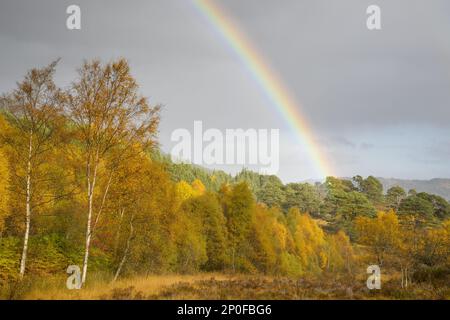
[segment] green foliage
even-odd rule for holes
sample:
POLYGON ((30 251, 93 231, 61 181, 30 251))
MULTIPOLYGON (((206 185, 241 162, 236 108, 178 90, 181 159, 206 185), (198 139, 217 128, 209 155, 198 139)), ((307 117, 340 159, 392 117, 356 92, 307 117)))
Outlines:
POLYGON ((159 150, 155 150, 151 155, 152 159, 163 164, 165 168, 174 182, 179 182, 184 181, 190 184, 196 179, 202 182, 205 187, 208 191, 218 191, 222 184, 233 181, 233 178, 228 174, 220 170, 215 170, 211 171, 196 165, 185 163, 175 163, 171 161, 170 156, 162 154, 159 150))
POLYGON ((0 287, 9 281, 18 278, 19 261, 20 257, 20 242, 18 238, 12 237, 4 237, 0 239, 0 287))
MULTIPOLYGON (((80 247, 76 247, 65 239, 62 235, 54 234, 48 234, 41 236, 33 236, 30 240, 30 251, 29 262, 27 269, 30 275, 37 276, 44 276, 50 274, 64 274, 67 267, 72 264, 79 264, 82 258, 80 247)), ((18 277, 18 270, 22 243, 17 237, 5 237, 0 240, 0 280, 15 279, 18 277)), ((104 270, 108 268, 108 259, 103 252, 99 251, 93 254, 92 266, 96 269, 104 270)))
POLYGON ((244 168, 243 170, 238 173, 235 177, 234 181, 238 183, 241 182, 245 182, 247 183, 254 194, 257 194, 260 190, 262 186, 262 182, 263 176, 255 172, 248 170, 244 168))
POLYGON ((424 219, 430 219, 433 217, 434 209, 433 204, 429 201, 423 197, 418 196, 417 194, 413 194, 404 199, 401 203, 398 210, 399 214, 403 214, 414 215, 418 216, 424 219))
POLYGON ((353 191, 354 192, 347 193, 344 199, 344 201, 340 206, 337 211, 337 215, 342 217, 346 221, 352 220, 358 216, 375 216, 375 211, 374 207, 364 194, 353 191))
POLYGON ((261 180, 262 180, 261 186, 256 194, 258 201, 263 203, 270 207, 275 207, 273 206, 281 207, 286 200, 284 191, 284 187, 281 181, 278 177, 271 175, 273 176, 263 176, 261 180))
POLYGON ((349 180, 345 180, 329 177, 326 182, 327 190, 327 195, 322 206, 322 211, 329 222, 331 223, 329 228, 335 232, 338 230, 343 229, 353 237, 352 223, 355 218, 359 216, 374 216, 376 211, 375 212, 374 204, 367 198, 366 194, 358 191, 349 180))
POLYGON ((449 217, 450 217, 450 204, 443 198, 439 196, 430 194, 423 192, 417 193, 417 197, 429 202, 433 207, 433 216, 441 220, 443 220, 449 217))
POLYGON ((295 207, 299 208, 303 212, 307 212, 314 216, 319 216, 320 210, 321 200, 317 188, 307 183, 290 183, 286 185, 285 194, 285 201, 283 204, 284 211, 288 211, 290 208, 295 207))
POLYGON ((376 177, 370 176, 365 179, 364 179, 360 176, 355 176, 353 179, 356 185, 356 188, 361 192, 366 195, 369 200, 376 204, 381 203, 383 199, 383 187, 380 181, 375 178, 376 177))
POLYGON ((398 210, 402 200, 406 197, 406 193, 404 189, 399 186, 395 186, 393 187, 392 187, 387 190, 386 199, 386 203, 387 207, 396 210, 398 210))

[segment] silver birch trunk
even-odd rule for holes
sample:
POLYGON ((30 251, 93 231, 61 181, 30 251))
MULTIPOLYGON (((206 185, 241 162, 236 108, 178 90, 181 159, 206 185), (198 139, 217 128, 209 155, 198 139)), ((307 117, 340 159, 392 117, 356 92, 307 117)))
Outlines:
POLYGON ((114 277, 113 282, 114 282, 117 280, 124 265, 128 256, 130 245, 131 240, 133 235, 134 230, 133 227, 133 217, 131 217, 130 224, 130 231, 127 241, 124 253, 120 263, 114 277))
POLYGON ((90 166, 91 168, 90 159, 87 166, 88 188, 88 216, 86 229, 85 246, 85 253, 83 261, 82 280, 81 285, 84 286, 86 281, 89 256, 92 232, 92 225, 93 203, 94 191, 95 187, 97 171, 98 163, 98 153, 97 153, 94 166, 95 166, 92 178, 91 180, 90 166))
POLYGON ((405 287, 408 288, 408 268, 405 268, 405 287))
POLYGON ((25 272, 28 247, 31 219, 31 176, 32 166, 31 162, 33 149, 32 147, 33 131, 32 129, 30 132, 29 144, 28 157, 27 167, 26 186, 26 225, 24 237, 24 241, 21 260, 20 265, 20 279, 23 279, 25 272))

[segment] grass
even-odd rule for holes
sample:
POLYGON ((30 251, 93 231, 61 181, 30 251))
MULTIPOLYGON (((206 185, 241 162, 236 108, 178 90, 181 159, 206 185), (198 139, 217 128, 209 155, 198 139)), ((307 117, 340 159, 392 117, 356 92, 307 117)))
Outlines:
POLYGON ((450 289, 448 285, 434 286, 428 283, 415 284, 406 290, 400 287, 398 279, 384 277, 381 290, 368 290, 365 284, 365 278, 335 278, 329 274, 318 278, 307 278, 293 279, 260 275, 235 275, 219 273, 201 273, 193 275, 155 275, 125 278, 112 283, 110 275, 99 273, 90 273, 87 286, 80 290, 68 290, 65 285, 66 277, 51 277, 28 279, 5 294, 0 294, 0 299, 53 300, 95 300, 170 299, 188 300, 194 299, 249 300, 267 299, 280 300, 315 299, 450 299, 450 289))
POLYGON ((48 300, 58 299, 61 300, 69 300, 76 299, 89 300, 119 298, 131 298, 129 297, 120 297, 120 293, 130 291, 129 287, 134 289, 131 291, 144 293, 148 296, 157 296, 165 287, 175 285, 179 283, 187 283, 192 284, 199 281, 213 278, 223 280, 227 280, 229 276, 222 274, 207 273, 209 274, 183 275, 152 275, 144 277, 138 277, 119 280, 113 283, 107 280, 101 274, 93 275, 85 288, 78 290, 68 290, 65 285, 66 278, 52 278, 35 282, 30 291, 24 294, 22 298, 29 300, 41 299, 48 300))
MULTIPOLYGON (((30 281, 30 285, 24 287, 14 298, 30 300, 70 300, 77 299, 86 300, 109 299, 117 300, 146 299, 214 299, 242 300, 255 299, 336 299, 363 298, 362 294, 353 294, 352 288, 349 294, 349 287, 342 282, 334 279, 293 279, 260 275, 236 275, 216 273, 203 273, 192 275, 153 275, 145 277, 138 277, 123 279, 113 283, 103 274, 99 273, 90 275, 88 284, 82 290, 68 290, 65 286, 66 278, 58 277, 39 278, 30 281)), ((365 289, 360 286, 354 289, 359 292, 365 289)))

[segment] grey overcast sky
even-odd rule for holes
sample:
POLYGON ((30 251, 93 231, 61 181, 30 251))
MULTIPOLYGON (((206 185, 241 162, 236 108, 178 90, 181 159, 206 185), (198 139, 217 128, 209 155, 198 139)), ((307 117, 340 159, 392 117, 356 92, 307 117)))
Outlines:
MULTIPOLYGON (((450 178, 450 2, 446 0, 370 0, 214 0, 223 7, 275 70, 300 104, 313 130, 315 142, 333 165, 338 176, 369 175, 403 178, 427 179, 437 177, 450 178), (381 7, 382 31, 369 31, 366 27, 366 8, 373 3, 381 7)), ((103 1, 60 0, 44 1, 0 0, 0 92, 10 91, 29 68, 45 65, 57 57, 62 57, 56 76, 57 83, 66 87, 75 76, 75 71, 84 59, 99 58, 106 61, 119 57, 128 58, 143 94, 149 97, 151 103, 164 105, 160 133, 163 150, 168 151, 173 146, 169 136, 175 128, 193 129, 193 120, 202 120, 205 128, 280 128, 280 176, 284 182, 317 178, 306 153, 297 143, 285 120, 281 118, 235 54, 189 0, 103 1), (81 30, 71 31, 66 29, 66 7, 74 3, 81 7, 81 30)), ((233 173, 237 167, 220 167, 233 173)))

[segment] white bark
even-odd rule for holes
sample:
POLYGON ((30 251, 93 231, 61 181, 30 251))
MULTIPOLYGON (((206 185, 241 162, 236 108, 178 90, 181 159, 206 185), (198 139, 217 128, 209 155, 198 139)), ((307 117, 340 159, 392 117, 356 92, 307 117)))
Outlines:
POLYGON ((97 151, 94 167, 94 171, 91 180, 91 162, 90 164, 91 159, 88 160, 87 168, 88 192, 88 214, 86 230, 85 245, 85 253, 83 263, 82 277, 82 281, 81 285, 84 286, 86 281, 89 256, 90 247, 92 234, 92 223, 93 203, 94 193, 97 175, 98 161, 98 153, 97 151))
POLYGON ((105 205, 106 201, 109 191, 112 180, 113 172, 111 172, 104 192, 100 208, 96 216, 94 224, 92 228, 94 230, 99 220, 99 218, 102 212, 105 205))
POLYGON ((22 279, 25 273, 28 247, 31 219, 31 181, 32 163, 31 163, 33 148, 32 149, 33 136, 33 132, 31 129, 30 134, 29 142, 28 159, 27 165, 26 188, 26 225, 24 237, 24 241, 21 260, 20 265, 20 278, 22 279))
POLYGON ((408 270, 406 267, 405 272, 405 286, 407 289, 408 285, 408 270))
POLYGON ((90 246, 91 238, 91 230, 92 210, 92 195, 90 195, 89 198, 89 203, 88 216, 86 232, 85 245, 85 253, 83 262, 82 279, 82 286, 84 286, 86 281, 89 255, 90 246))
POLYGON ((130 245, 131 240, 133 236, 134 229, 133 228, 133 217, 131 217, 130 224, 130 231, 127 241, 124 253, 120 263, 114 277, 113 282, 115 282, 119 276, 124 264, 125 264, 126 260, 128 256, 130 245))

